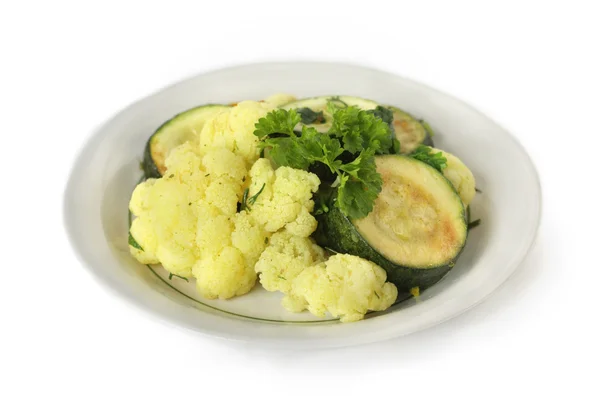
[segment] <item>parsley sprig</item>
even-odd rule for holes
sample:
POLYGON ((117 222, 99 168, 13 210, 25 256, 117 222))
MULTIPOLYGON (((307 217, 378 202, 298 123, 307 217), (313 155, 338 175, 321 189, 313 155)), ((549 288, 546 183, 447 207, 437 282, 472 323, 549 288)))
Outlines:
POLYGON ((433 149, 431 147, 423 145, 419 145, 413 152, 411 155, 414 158, 426 163, 441 172, 447 167, 447 158, 443 156, 443 152, 433 152, 433 149))
POLYGON ((277 165, 306 170, 311 164, 321 163, 328 167, 336 180, 330 186, 337 189, 335 203, 345 215, 352 219, 358 219, 366 216, 372 211, 374 202, 381 190, 382 179, 376 168, 374 155, 389 153, 395 149, 392 131, 389 124, 377 115, 352 106, 340 105, 333 100, 328 105, 328 110, 332 117, 332 125, 328 133, 321 133, 314 128, 303 126, 299 133, 293 131, 302 119, 296 110, 274 110, 258 121, 255 126, 254 134, 261 140, 260 147, 268 150, 269 158, 277 165))

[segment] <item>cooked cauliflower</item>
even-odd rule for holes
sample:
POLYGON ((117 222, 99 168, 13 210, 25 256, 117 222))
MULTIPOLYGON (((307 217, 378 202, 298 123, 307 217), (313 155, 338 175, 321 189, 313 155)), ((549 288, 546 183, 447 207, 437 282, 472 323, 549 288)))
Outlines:
POLYGON ((264 226, 266 231, 275 232, 289 224, 288 230, 297 235, 306 237, 313 233, 317 225, 316 219, 310 214, 315 206, 311 196, 318 190, 321 181, 315 174, 300 170, 287 167, 279 167, 275 172, 267 159, 262 158, 256 161, 250 170, 251 183, 249 194, 255 194, 262 190, 259 196, 251 207, 253 216, 258 223, 264 226))
POLYGON ((296 313, 307 309, 314 315, 322 317, 328 312, 334 317, 340 317, 341 322, 350 322, 363 319, 368 310, 377 311, 385 310, 393 304, 397 296, 397 289, 392 283, 386 282, 386 273, 382 268, 371 262, 355 256, 342 254, 338 254, 329 258, 326 262, 314 265, 302 271, 294 280, 291 291, 282 301, 285 308, 296 313))
POLYGON ((193 266, 193 274, 197 278, 196 283, 197 288, 200 294, 205 297, 210 299, 219 298, 226 299, 248 293, 252 289, 255 284, 256 278, 256 274, 253 269, 248 269, 242 252, 235 247, 227 246, 217 254, 208 253, 193 266))
MULTIPOLYGON (((142 263, 161 263, 165 269, 174 274, 184 277, 192 277, 192 267, 201 256, 201 249, 197 244, 207 233, 198 234, 199 212, 204 217, 215 217, 215 210, 221 213, 235 214, 238 200, 242 192, 240 180, 247 173, 243 158, 225 149, 213 149, 202 158, 192 144, 186 143, 174 149, 166 160, 167 171, 162 178, 148 180, 138 185, 132 195, 130 202, 130 210, 136 217, 132 224, 131 234, 142 248, 143 252, 132 247, 132 254, 142 263), (213 209, 213 214, 209 216, 204 210, 209 206, 213 209)), ((215 226, 215 233, 223 226, 215 226)))
POLYGON ((140 262, 144 264, 157 264, 160 262, 156 254, 156 250, 158 245, 158 241, 155 233, 148 220, 143 220, 137 219, 132 222, 130 229, 130 235, 136 240, 138 244, 144 244, 143 251, 129 244, 130 253, 140 262))
POLYGON ((265 99, 264 102, 268 104, 273 108, 276 108, 292 102, 296 100, 296 97, 292 95, 283 93, 277 93, 279 94, 274 94, 265 99))
POLYGON ((231 241, 232 245, 241 251, 244 256, 249 267, 254 267, 266 246, 269 241, 270 233, 264 230, 264 228, 256 222, 252 216, 246 211, 242 211, 236 215, 234 222, 234 229, 231 235, 231 241))
POLYGON ((476 187, 474 175, 467 166, 456 156, 445 151, 433 148, 433 153, 442 152, 443 156, 447 158, 447 166, 442 173, 452 184, 466 207, 470 204, 476 193, 475 187, 476 187))
POLYGON ((280 291, 288 294, 291 290, 292 284, 296 277, 307 268, 317 263, 324 261, 324 253, 322 248, 317 245, 311 238, 298 236, 286 230, 274 234, 270 239, 268 247, 264 250, 255 266, 256 272, 260 274, 260 282, 265 289, 269 291, 280 291))
POLYGON ((141 263, 155 263, 160 262, 169 272, 184 277, 191 277, 191 268, 199 256, 195 247, 196 227, 196 214, 194 205, 199 199, 205 185, 202 180, 203 176, 181 174, 181 177, 167 170, 168 175, 160 179, 147 181, 137 186, 130 201, 130 209, 136 217, 129 232, 143 249, 144 253, 132 253, 141 263))
POLYGON ((199 143, 200 151, 203 155, 213 148, 222 148, 227 149, 244 158, 248 166, 253 163, 259 158, 258 138, 253 134, 255 123, 273 108, 264 102, 244 101, 239 103, 228 111, 219 114, 207 121, 199 135, 199 143))

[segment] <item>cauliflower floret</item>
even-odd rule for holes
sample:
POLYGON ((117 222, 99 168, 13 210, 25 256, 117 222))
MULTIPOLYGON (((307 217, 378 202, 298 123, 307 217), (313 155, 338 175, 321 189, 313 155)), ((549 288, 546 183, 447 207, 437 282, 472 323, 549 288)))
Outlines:
POLYGON ((447 152, 438 149, 432 148, 433 153, 441 152, 447 160, 447 167, 442 172, 445 177, 451 182, 459 195, 465 207, 469 205, 476 193, 475 187, 476 187, 474 175, 466 165, 456 156, 447 152))
POLYGON ((167 171, 161 179, 151 179, 138 185, 134 191, 130 203, 130 209, 137 217, 132 225, 132 235, 144 251, 133 248, 132 253, 141 263, 161 263, 165 269, 174 274, 184 277, 191 277, 192 267, 200 257, 203 249, 216 252, 231 243, 232 221, 227 226, 227 218, 236 214, 238 201, 242 192, 242 178, 247 174, 244 159, 225 149, 211 149, 202 158, 192 144, 186 143, 172 150, 166 161, 167 171), (200 224, 202 230, 198 230, 200 224))
POLYGON ((209 176, 218 177, 226 176, 237 182, 241 182, 247 173, 244 159, 233 152, 224 148, 216 148, 207 152, 202 159, 202 162, 205 167, 206 171, 209 176))
POLYGON ((288 167, 280 167, 275 172, 276 177, 274 185, 276 192, 284 194, 292 198, 294 201, 299 203, 310 211, 312 211, 314 204, 312 197, 313 193, 317 191, 320 184, 320 180, 317 175, 299 169, 295 169, 288 167))
POLYGON ((302 237, 308 237, 316 230, 317 226, 317 221, 305 207, 301 207, 299 212, 295 220, 285 225, 285 229, 291 233, 297 236, 302 237))
POLYGON ((159 262, 156 252, 158 244, 155 232, 147 220, 139 219, 134 219, 130 228, 130 234, 143 249, 143 251, 133 246, 129 245, 130 252, 141 264, 158 264, 159 262))
POLYGON ((191 143, 187 142, 171 150, 171 151, 165 161, 165 164, 167 171, 164 176, 169 176, 169 174, 175 174, 183 176, 188 176, 184 178, 187 182, 193 180, 189 175, 198 175, 198 178, 204 172, 202 159, 197 150, 191 143))
POLYGON ((256 272, 260 274, 260 281, 264 288, 269 291, 280 291, 284 293, 290 293, 293 282, 298 275, 307 268, 314 264, 324 260, 324 251, 310 238, 297 236, 285 230, 274 234, 270 239, 268 247, 264 250, 255 266, 256 272))
POLYGON ((199 217, 198 222, 198 227, 196 237, 196 243, 202 253, 217 254, 225 247, 231 245, 231 237, 233 230, 233 223, 230 217, 219 214, 213 214, 199 217))
POLYGON ((197 257, 197 250, 195 250, 196 216, 194 205, 202 193, 205 185, 202 179, 184 181, 180 176, 170 173, 169 175, 151 182, 138 185, 131 200, 130 208, 137 217, 132 224, 132 235, 146 253, 142 254, 137 252, 133 255, 144 264, 152 255, 154 262, 157 258, 169 272, 188 278, 191 274, 191 268, 197 257))
POLYGON ((356 256, 341 254, 337 254, 328 259, 325 263, 314 265, 303 270, 294 280, 291 291, 282 302, 285 308, 295 313, 307 309, 316 316, 324 317, 327 311, 334 317, 340 317, 341 322, 350 322, 363 319, 368 310, 377 311, 385 310, 393 304, 397 296, 397 289, 392 283, 386 282, 386 273, 382 268, 371 262, 356 256))
POLYGON ((247 164, 251 164, 259 158, 258 139, 253 133, 255 124, 259 119, 267 114, 270 109, 269 105, 261 102, 249 101, 243 101, 234 106, 227 112, 222 113, 207 121, 200 134, 199 144, 201 153, 205 153, 212 148, 225 148, 243 157, 247 164))
POLYGON ((219 209, 220 213, 227 216, 233 216, 237 211, 237 205, 242 193, 242 189, 241 182, 237 182, 229 177, 215 177, 206 188, 204 201, 219 209))
POLYGON ((256 274, 252 267, 248 267, 241 252, 236 247, 226 246, 218 255, 208 254, 198 261, 193 268, 193 273, 196 278, 196 285, 198 290, 202 296, 211 299, 219 298, 226 299, 236 296, 242 295, 250 291, 256 282, 256 274))
POLYGON ((320 183, 319 177, 312 173, 288 167, 279 167, 275 172, 267 159, 259 159, 250 170, 251 183, 248 194, 256 194, 260 191, 259 195, 252 206, 251 214, 258 223, 264 226, 265 230, 274 232, 295 221, 288 229, 298 235, 309 236, 316 228, 316 219, 309 213, 313 211, 314 203, 311 196, 317 191, 320 183))
POLYGON ((282 93, 278 93, 270 96, 265 99, 264 102, 268 104, 271 108, 276 108, 292 102, 298 99, 294 96, 289 94, 282 93))
POLYGON ((149 179, 137 185, 132 194, 129 204, 129 208, 131 213, 138 216, 149 210, 151 206, 151 202, 149 198, 150 193, 150 189, 156 181, 156 179, 149 179))
POLYGON ((252 216, 245 211, 241 211, 235 218, 235 228, 231 236, 231 241, 234 247, 240 250, 245 257, 247 265, 251 267, 255 265, 266 246, 269 240, 271 233, 264 230, 264 228, 256 223, 252 216))

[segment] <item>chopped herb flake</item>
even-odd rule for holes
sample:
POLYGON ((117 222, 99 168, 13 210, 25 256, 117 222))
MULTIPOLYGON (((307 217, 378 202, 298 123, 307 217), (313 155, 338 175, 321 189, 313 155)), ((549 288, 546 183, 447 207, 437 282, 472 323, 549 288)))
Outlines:
POLYGON ((185 282, 189 282, 190 281, 186 278, 172 273, 169 273, 169 275, 168 279, 171 281, 174 276, 181 279, 187 281, 185 282))
POLYGON ((476 219, 478 220, 473 221, 468 224, 468 229, 470 230, 475 228, 480 225, 481 221, 481 219, 476 219))
POLYGON ((297 111, 301 118, 301 122, 304 124, 321 124, 325 122, 325 118, 322 111, 316 112, 309 108, 298 108, 297 111))
POLYGON ((129 231, 128 242, 128 244, 137 249, 144 251, 144 250, 135 239, 129 231))

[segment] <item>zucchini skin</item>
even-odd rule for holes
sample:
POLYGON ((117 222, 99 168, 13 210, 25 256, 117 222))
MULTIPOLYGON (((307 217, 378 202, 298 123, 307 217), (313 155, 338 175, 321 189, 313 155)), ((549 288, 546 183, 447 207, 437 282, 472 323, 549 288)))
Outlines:
POLYGON ((382 267, 387 273, 387 280, 395 284, 400 292, 407 292, 412 288, 417 286, 422 290, 432 286, 443 278, 451 269, 462 251, 451 261, 444 265, 430 268, 415 268, 398 265, 388 260, 380 254, 361 236, 352 223, 336 206, 330 208, 329 212, 317 216, 318 222, 318 227, 314 237, 318 244, 340 253, 356 255, 369 260, 382 267))
POLYGON ((159 171, 158 168, 152 158, 151 151, 151 142, 154 135, 152 135, 148 140, 144 149, 142 166, 145 179, 154 178, 161 178, 162 176, 159 171))
POLYGON ((429 147, 433 147, 435 146, 432 138, 428 132, 426 135, 426 136, 422 142, 422 145, 431 146, 429 147))

